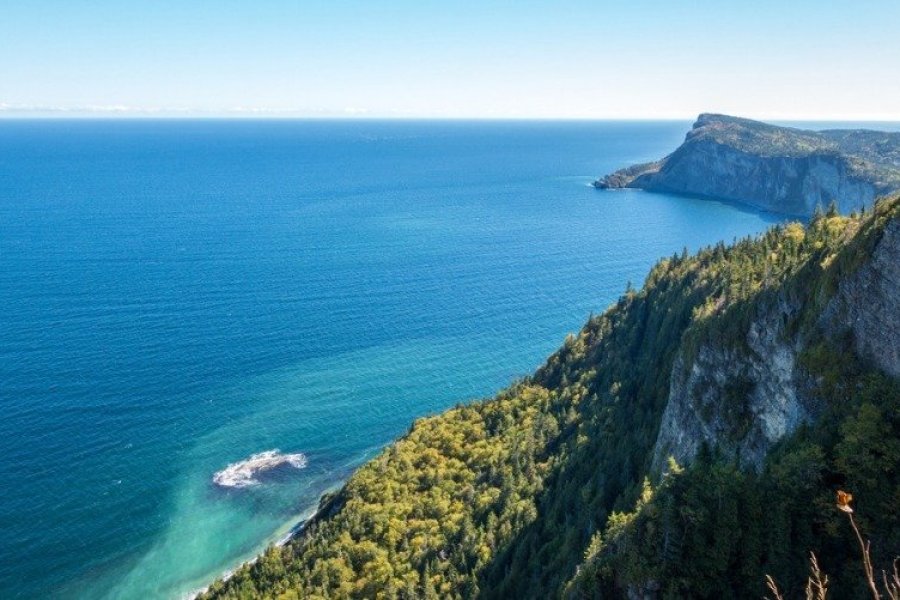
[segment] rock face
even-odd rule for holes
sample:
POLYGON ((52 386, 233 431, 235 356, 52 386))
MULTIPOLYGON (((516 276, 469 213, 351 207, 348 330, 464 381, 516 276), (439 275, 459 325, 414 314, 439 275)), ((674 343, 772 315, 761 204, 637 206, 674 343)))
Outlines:
POLYGON ((626 168, 597 180, 594 184, 599 189, 632 188, 700 196, 739 202, 764 210, 807 217, 813 213, 817 205, 826 206, 834 199, 842 213, 872 205, 875 199, 900 188, 900 134, 861 130, 828 130, 819 132, 774 126, 754 121, 721 115, 703 114, 698 119, 680 147, 662 160, 626 168))
MULTIPOLYGON (((726 344, 718 340, 704 342, 691 356, 683 349, 675 361, 671 375, 669 396, 654 449, 653 471, 660 473, 671 455, 681 464, 689 463, 704 442, 744 466, 758 469, 772 446, 803 423, 815 418, 820 408, 807 374, 798 364, 798 358, 807 342, 802 336, 790 335, 784 329, 803 309, 804 298, 783 290, 774 300, 759 306, 741 344, 726 344)), ((870 257, 847 276, 841 278, 837 289, 816 320, 818 332, 835 339, 851 339, 856 353, 890 375, 900 376, 900 222, 896 219, 887 224, 870 257)))
POLYGON ((871 361, 885 372, 895 377, 900 377, 900 220, 894 220, 887 224, 870 261, 861 266, 852 276, 841 281, 837 292, 822 315, 819 326, 825 330, 833 333, 850 332, 855 353, 871 361))
POLYGON ((798 306, 780 298, 778 303, 754 321, 746 336, 746 347, 731 347, 715 343, 703 344, 692 359, 687 359, 683 354, 676 359, 671 376, 669 399, 663 415, 654 453, 653 468, 659 473, 670 455, 680 464, 689 463, 703 443, 721 450, 725 456, 736 458, 742 465, 758 468, 772 445, 815 414, 816 408, 814 401, 804 396, 800 390, 805 387, 797 367, 797 356, 800 348, 785 341, 784 322, 798 312, 798 306))

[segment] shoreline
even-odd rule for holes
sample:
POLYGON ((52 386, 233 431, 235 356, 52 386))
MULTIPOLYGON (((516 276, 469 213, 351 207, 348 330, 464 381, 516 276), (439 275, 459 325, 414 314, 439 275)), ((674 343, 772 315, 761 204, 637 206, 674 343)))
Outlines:
POLYGON ((328 505, 327 500, 331 499, 337 491, 343 487, 345 480, 338 485, 330 487, 321 493, 314 509, 304 512, 297 522, 289 528, 286 533, 277 538, 274 542, 268 543, 253 553, 253 557, 243 561, 232 567, 225 570, 201 588, 196 589, 180 596, 178 600, 195 600, 202 594, 208 591, 212 584, 218 580, 227 581, 232 578, 237 571, 246 566, 250 566, 256 563, 261 555, 271 547, 282 547, 304 534, 309 524, 318 519, 328 505))

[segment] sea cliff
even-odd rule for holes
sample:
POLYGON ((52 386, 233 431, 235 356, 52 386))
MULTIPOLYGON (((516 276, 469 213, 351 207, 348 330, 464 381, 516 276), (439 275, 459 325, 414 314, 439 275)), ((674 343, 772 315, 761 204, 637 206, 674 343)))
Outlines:
POLYGON ((788 284, 758 303, 736 337, 708 337, 696 348, 683 346, 672 370, 669 396, 654 450, 654 471, 662 471, 669 456, 681 464, 689 463, 703 444, 713 447, 746 466, 760 470, 773 445, 822 414, 823 408, 814 377, 802 359, 823 336, 837 344, 849 344, 857 355, 895 378, 900 376, 900 266, 900 219, 887 223, 864 260, 832 281, 838 282, 834 290, 809 288, 788 284), (807 328, 791 327, 810 309, 815 316, 807 328), (826 302, 821 296, 809 298, 812 291, 831 295, 826 302))
POLYGON ((834 201, 844 214, 872 205, 875 198, 900 189, 900 133, 865 130, 835 130, 813 131, 776 126, 746 119, 714 114, 701 114, 679 148, 659 161, 628 167, 597 180, 594 184, 599 189, 633 188, 706 197, 742 203, 758 209, 798 216, 811 216, 818 205, 824 207, 834 201))
POLYGON ((862 597, 866 593, 846 516, 833 505, 836 488, 851 490, 879 571, 900 553, 900 378, 900 197, 881 200, 863 214, 844 217, 832 211, 802 223, 779 225, 759 237, 673 255, 654 266, 640 291, 629 288, 606 312, 593 317, 533 374, 490 399, 461 406, 414 423, 409 432, 356 472, 294 539, 211 586, 202 598, 498 598, 759 598, 766 594, 765 575, 773 575, 788 597, 799 597, 807 580, 809 552, 815 550, 837 597, 862 597))

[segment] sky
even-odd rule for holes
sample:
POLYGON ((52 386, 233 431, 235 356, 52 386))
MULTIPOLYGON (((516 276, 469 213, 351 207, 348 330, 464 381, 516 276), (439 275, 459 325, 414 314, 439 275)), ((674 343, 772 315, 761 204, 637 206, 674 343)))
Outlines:
POLYGON ((680 0, 553 1, 311 0, 2 0, 0 15, 0 118, 27 116, 163 116, 614 119, 619 118, 690 118, 703 111, 773 119, 900 121, 900 0, 806 0, 702 1, 680 0))

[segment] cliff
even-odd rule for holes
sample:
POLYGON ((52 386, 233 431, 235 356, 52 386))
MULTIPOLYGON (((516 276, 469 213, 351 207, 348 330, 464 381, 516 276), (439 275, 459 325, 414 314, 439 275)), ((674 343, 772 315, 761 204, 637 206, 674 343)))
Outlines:
POLYGON ((808 224, 778 226, 759 237, 666 258, 653 267, 641 291, 629 290, 603 314, 594 316, 533 374, 491 399, 460 406, 414 423, 409 432, 356 472, 298 536, 210 587, 204 598, 568 598, 762 597, 765 573, 775 576, 788 598, 802 593, 809 551, 815 549, 838 597, 860 597, 857 561, 843 514, 833 506, 836 486, 853 491, 879 570, 900 552, 900 379, 900 198, 880 201, 862 216, 819 215, 808 224))
POLYGON ((742 335, 735 338, 715 337, 704 340, 697 349, 682 348, 672 371, 669 396, 654 451, 654 473, 662 471, 669 456, 684 465, 692 460, 702 444, 715 447, 741 464, 760 470, 773 445, 823 412, 813 379, 801 358, 823 337, 838 343, 851 345, 855 354, 895 378, 900 376, 900 220, 895 219, 886 224, 863 261, 845 272, 822 275, 839 283, 828 300, 808 296, 813 289, 825 295, 828 286, 808 286, 809 279, 801 277, 786 285, 754 306, 752 317, 742 326, 742 335), (806 319, 815 325, 804 329, 790 326, 806 319))
POLYGON ((865 130, 839 130, 811 131, 777 126, 724 115, 701 114, 682 145, 671 154, 659 161, 626 168, 597 180, 594 184, 599 189, 633 188, 714 198, 743 203, 758 209, 799 216, 811 216, 817 206, 827 206, 834 200, 843 214, 872 205, 874 199, 900 189, 900 134, 865 130))
MULTIPOLYGON (((794 243, 807 243, 813 230, 830 231, 841 240, 830 249, 798 264, 791 274, 729 306, 716 299, 695 311, 694 323, 684 333, 670 373, 669 392, 654 446, 651 470, 658 487, 646 485, 632 512, 612 518, 602 537, 597 534, 575 576, 565 587, 568 598, 760 597, 762 588, 753 586, 761 571, 746 579, 747 554, 769 564, 764 571, 792 581, 787 597, 803 595, 802 560, 783 548, 803 546, 819 554, 840 552, 842 525, 833 504, 834 490, 842 486, 866 498, 869 534, 885 569, 900 551, 900 519, 894 516, 896 495, 900 490, 900 329, 900 200, 878 206, 875 215, 849 227, 839 216, 817 217, 806 231, 788 224, 778 252, 768 255, 774 266, 794 243), (699 576, 696 564, 710 571, 699 576)), ((829 591, 836 597, 862 597, 867 591, 846 560, 831 557, 825 571, 842 572, 829 591)))

